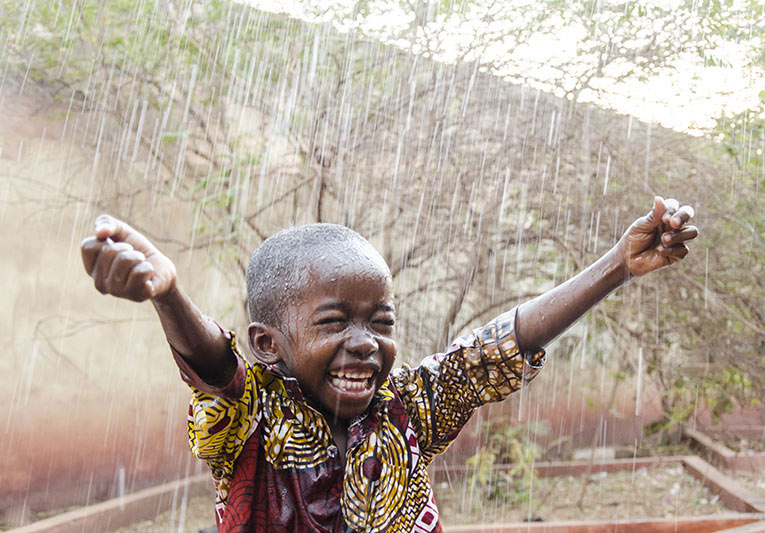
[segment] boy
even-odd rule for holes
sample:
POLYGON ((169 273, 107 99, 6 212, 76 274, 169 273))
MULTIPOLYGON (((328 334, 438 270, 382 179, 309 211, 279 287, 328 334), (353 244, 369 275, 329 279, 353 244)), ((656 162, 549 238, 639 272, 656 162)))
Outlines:
POLYGON ((686 243, 697 236, 699 230, 686 224, 693 214, 691 207, 657 197, 649 214, 636 220, 613 248, 591 266, 567 282, 501 316, 457 342, 445 353, 428 357, 416 368, 391 369, 396 356, 392 278, 384 259, 363 237, 345 227, 323 224, 292 228, 269 238, 253 253, 247 273, 250 349, 258 362, 250 365, 238 354, 234 336, 203 315, 180 289, 172 262, 130 226, 105 215, 96 220, 96 235, 82 242, 83 262, 100 292, 137 301, 152 299, 183 378, 193 389, 188 425, 192 452, 209 464, 217 489, 216 513, 220 531, 441 531, 426 471, 427 464, 452 441, 477 406, 506 397, 536 375, 545 361, 544 347, 596 303, 633 276, 639 276, 675 262, 688 254, 686 243))

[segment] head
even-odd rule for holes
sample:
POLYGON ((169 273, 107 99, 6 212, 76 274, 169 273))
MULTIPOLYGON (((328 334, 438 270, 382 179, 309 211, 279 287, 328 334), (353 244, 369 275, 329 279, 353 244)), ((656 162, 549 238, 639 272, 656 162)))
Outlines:
POLYGON ((327 414, 338 419, 346 420, 365 412, 376 390, 386 381, 396 355, 392 280, 388 266, 372 245, 357 233, 345 227, 329 224, 316 224, 284 230, 265 240, 252 255, 247 273, 248 303, 251 322, 248 333, 251 350, 258 359, 297 379, 306 395, 327 414))

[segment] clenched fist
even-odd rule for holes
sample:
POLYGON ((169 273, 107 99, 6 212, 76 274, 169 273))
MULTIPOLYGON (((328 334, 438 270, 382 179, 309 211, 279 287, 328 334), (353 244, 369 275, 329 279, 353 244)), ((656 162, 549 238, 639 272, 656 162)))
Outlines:
POLYGON ((151 243, 147 238, 127 224, 108 215, 101 215, 96 219, 95 226, 96 234, 83 240, 80 248, 85 269, 94 280, 96 288, 103 294, 108 294, 138 302, 156 298, 166 293, 176 283, 176 272, 174 264, 151 243))
POLYGON ((681 206, 676 199, 665 199, 657 196, 650 212, 645 216, 638 219, 629 227, 616 246, 631 276, 640 276, 672 264, 684 258, 689 252, 687 244, 699 235, 698 228, 687 224, 694 214, 693 208, 688 205, 681 206))

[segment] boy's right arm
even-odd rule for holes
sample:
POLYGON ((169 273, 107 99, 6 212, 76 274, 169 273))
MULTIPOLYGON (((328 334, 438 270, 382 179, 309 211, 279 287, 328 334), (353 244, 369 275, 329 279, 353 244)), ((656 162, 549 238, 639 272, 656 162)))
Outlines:
POLYGON ((101 215, 96 220, 96 235, 86 238, 80 246, 85 269, 94 279, 96 288, 102 293, 138 302, 151 300, 159 317, 169 343, 189 364, 206 383, 215 386, 223 386, 230 382, 237 368, 236 358, 231 349, 229 339, 214 321, 200 312, 179 285, 174 264, 145 237, 127 224, 107 215, 101 215))

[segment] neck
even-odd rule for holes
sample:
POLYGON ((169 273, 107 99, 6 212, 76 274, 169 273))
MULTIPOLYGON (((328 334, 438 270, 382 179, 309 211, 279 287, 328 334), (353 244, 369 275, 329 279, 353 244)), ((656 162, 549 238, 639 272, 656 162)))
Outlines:
POLYGON ((339 419, 335 417, 328 417, 327 421, 329 425, 332 436, 341 458, 344 460, 347 445, 348 423, 347 421, 339 419))

